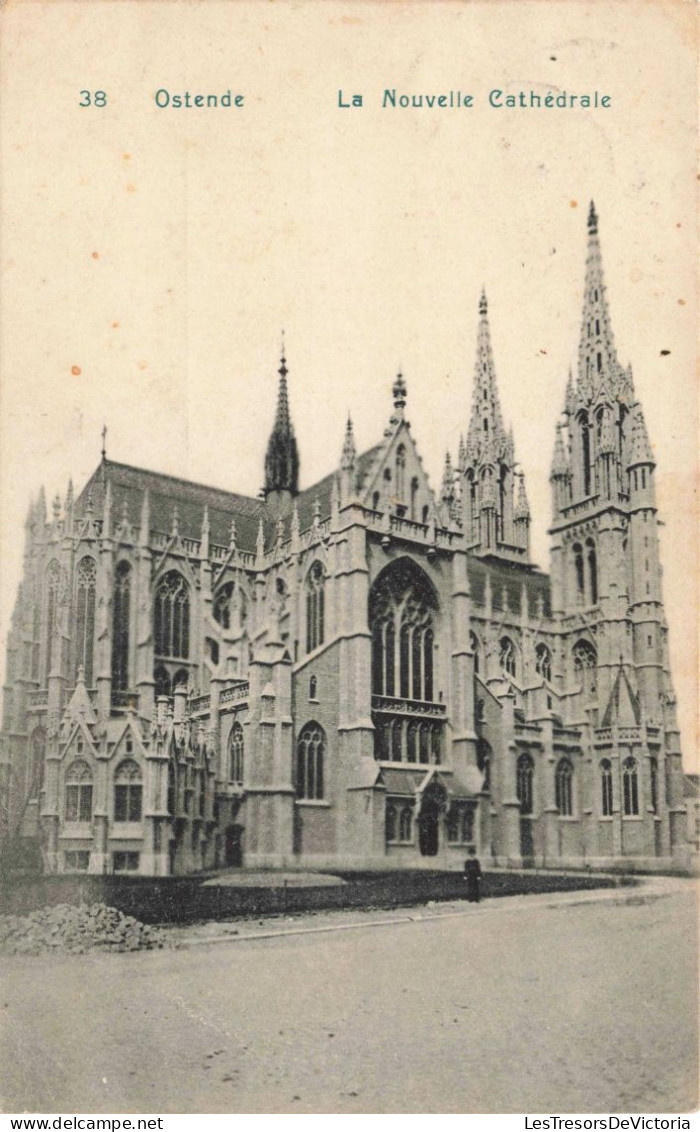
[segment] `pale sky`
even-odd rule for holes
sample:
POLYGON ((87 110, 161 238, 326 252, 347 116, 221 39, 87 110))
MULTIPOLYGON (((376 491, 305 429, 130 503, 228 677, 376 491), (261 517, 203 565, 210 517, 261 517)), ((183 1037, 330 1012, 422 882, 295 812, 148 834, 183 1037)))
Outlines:
POLYGON ((391 412, 391 380, 401 364, 408 384, 407 412, 433 488, 439 489, 445 449, 455 450, 469 419, 479 291, 486 286, 503 415, 514 427, 516 456, 527 475, 535 560, 548 569, 549 465, 569 365, 575 365, 583 288, 588 200, 595 197, 613 326, 621 362, 631 361, 656 455, 666 604, 687 767, 695 766, 696 545, 695 12, 687 3, 375 3, 142 3, 14 3, 3 11, 1 435, 2 641, 19 579, 23 515, 43 482, 49 499, 72 477, 79 491, 98 460, 103 421, 110 458, 254 495, 262 485, 264 448, 273 418, 281 327, 286 331, 291 407, 300 449, 302 487, 337 465, 348 408, 362 449, 377 442, 391 412), (488 108, 492 89, 611 94, 608 110, 488 108), (153 95, 159 90, 244 94, 243 108, 158 110, 153 95), (382 109, 383 91, 469 94, 471 108, 382 109), (107 107, 78 107, 84 89, 107 91, 107 107), (339 109, 338 90, 364 94, 362 109, 339 109))

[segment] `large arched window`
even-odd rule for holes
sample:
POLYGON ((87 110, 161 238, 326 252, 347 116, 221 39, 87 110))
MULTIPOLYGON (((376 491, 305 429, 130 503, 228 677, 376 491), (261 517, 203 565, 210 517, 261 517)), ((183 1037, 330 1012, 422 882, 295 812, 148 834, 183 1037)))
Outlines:
POLYGON ((557 766, 555 773, 555 804, 561 816, 572 816, 573 810, 573 768, 568 759, 561 759, 557 766))
POLYGON ((47 567, 46 576, 46 624, 47 628, 46 649, 46 673, 47 677, 51 674, 53 661, 55 656, 54 652, 58 621, 59 592, 61 583, 61 570, 57 561, 52 560, 47 567))
POLYGON ((592 538, 586 539, 586 553, 588 569, 589 592, 588 595, 590 604, 593 605, 597 604, 598 600, 597 558, 595 544, 592 538))
POLYGON ((92 817, 92 776, 89 765, 82 760, 76 760, 67 769, 65 779, 65 822, 78 823, 89 822, 92 817))
POLYGON ((131 566, 123 560, 118 565, 115 572, 113 592, 112 643, 112 691, 122 692, 128 690, 129 680, 129 648, 130 626, 131 576, 131 566))
POLYGON ((31 735, 29 757, 27 764, 28 775, 27 780, 27 799, 37 799, 43 786, 46 745, 46 730, 42 727, 37 727, 31 735))
POLYGON ((503 636, 499 643, 499 660, 502 670, 513 677, 517 676, 517 656, 515 647, 513 642, 509 637, 503 636))
POLYGON ((390 696, 398 695, 417 701, 434 701, 434 618, 437 606, 431 584, 422 572, 411 563, 404 561, 398 563, 383 573, 372 588, 369 613, 373 644, 373 691, 375 695, 390 696))
POLYGON ((229 775, 230 781, 237 785, 242 786, 244 777, 244 734, 242 726, 237 719, 233 724, 229 738, 229 775))
POLYGON ((115 772, 114 781, 114 821, 119 822, 140 822, 142 815, 142 775, 140 767, 134 759, 126 759, 119 764, 115 772))
POLYGON ((76 609, 75 632, 75 678, 81 665, 84 671, 84 679, 87 686, 91 688, 93 681, 93 661, 96 577, 96 563, 92 557, 83 557, 79 563, 76 573, 76 609))
POLYGON ((189 587, 183 576, 176 570, 171 570, 158 583, 155 596, 154 625, 154 654, 161 657, 180 657, 184 659, 189 657, 190 615, 189 587))
POLYGON ((546 681, 551 681, 552 677, 552 657, 551 652, 546 644, 541 643, 536 646, 535 655, 535 660, 536 670, 546 681))
POLYGON ((311 800, 319 800, 324 798, 324 775, 325 733, 318 723, 310 722, 302 728, 297 743, 297 798, 311 800))
POLYGON ((307 651, 310 652, 323 644, 325 637, 325 571, 323 565, 320 561, 316 561, 312 565, 307 575, 306 584, 307 651))
POLYGON ((625 816, 635 816, 639 814, 638 780, 637 762, 633 757, 627 757, 623 763, 623 812, 625 816))
POLYGON ((609 759, 603 759, 600 764, 601 780, 601 812, 603 817, 611 817, 613 814, 613 784, 612 765, 609 759))
POLYGON ((534 765, 531 757, 524 753, 518 758, 516 772, 516 785, 517 797, 520 804, 520 814, 529 815, 533 813, 533 791, 534 765))

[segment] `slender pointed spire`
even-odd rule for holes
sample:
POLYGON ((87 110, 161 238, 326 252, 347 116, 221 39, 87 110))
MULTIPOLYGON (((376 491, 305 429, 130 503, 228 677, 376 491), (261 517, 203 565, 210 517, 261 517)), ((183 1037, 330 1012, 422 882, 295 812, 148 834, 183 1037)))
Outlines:
POLYGON ((272 493, 284 492, 295 496, 298 492, 299 460, 297 446, 289 409, 287 381, 288 372, 283 341, 280 365, 278 370, 279 378, 277 406, 274 424, 268 443, 265 461, 265 481, 264 492, 266 497, 272 493))
POLYGON ((173 508, 172 515, 171 537, 176 540, 179 536, 179 513, 177 505, 176 503, 173 508))
POLYGON ((349 472, 354 471, 356 462, 357 452, 354 436, 353 423, 350 414, 348 416, 341 458, 341 470, 349 472))
POLYGON ((441 492, 441 500, 443 503, 450 504, 455 500, 454 472, 450 454, 447 450, 445 458, 441 492))
POLYGON ((262 517, 260 518, 258 528, 256 543, 256 564, 261 566, 264 558, 264 530, 262 517))
POLYGON ((588 243, 582 320, 579 344, 577 390, 579 398, 586 400, 593 398, 604 383, 611 395, 616 394, 624 373, 618 361, 607 301, 598 229, 598 217, 592 200, 588 216, 588 243))
POLYGON ((237 538, 236 521, 234 517, 231 520, 229 535, 229 551, 235 554, 237 546, 237 538))
POLYGON ((477 458, 491 449, 495 457, 503 453, 507 440, 504 429, 496 378, 488 316, 488 306, 485 291, 482 291, 479 303, 479 320, 473 388, 473 402, 471 418, 467 438, 467 449, 470 456, 474 454, 477 458))

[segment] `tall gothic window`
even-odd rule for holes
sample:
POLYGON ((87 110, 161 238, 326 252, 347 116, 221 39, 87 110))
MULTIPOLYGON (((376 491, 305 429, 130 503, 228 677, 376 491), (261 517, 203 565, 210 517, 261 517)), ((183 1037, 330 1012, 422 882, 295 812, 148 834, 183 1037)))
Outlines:
POLYGON ((321 726, 311 721, 302 728, 297 743, 297 798, 311 800, 319 800, 324 798, 324 772, 325 734, 321 726))
POLYGON ((384 574, 373 587, 370 599, 370 623, 372 627, 373 651, 373 691, 375 695, 397 696, 418 701, 432 701, 434 697, 434 672, 433 668, 434 636, 433 622, 436 604, 430 585, 418 569, 407 563, 399 563, 384 574))
POLYGON ((396 495, 399 501, 404 501, 405 493, 405 479, 406 451, 404 445, 399 445, 396 451, 396 495))
POLYGON ((230 781, 237 785, 242 785, 244 778, 244 734, 242 726, 237 719, 233 724, 229 738, 229 773, 230 781))
POLYGON ((32 732, 28 764, 27 793, 28 799, 35 799, 39 797, 43 784, 44 775, 46 740, 46 733, 44 727, 38 727, 32 732))
POLYGON ((90 557, 85 557, 79 562, 76 575, 76 617, 75 640, 75 674, 77 679, 78 668, 82 665, 84 672, 84 679, 87 686, 91 688, 93 681, 93 660, 95 609, 96 561, 90 557))
POLYGON ((613 813, 613 786, 612 765, 609 759, 603 759, 600 764, 601 778, 601 812, 603 817, 611 817, 613 813))
POLYGON ((551 681, 552 677, 552 657, 551 652, 546 644, 541 643, 536 646, 535 655, 536 670, 546 681, 551 681))
POLYGON ((589 596, 590 604, 595 605, 598 601, 597 559, 596 553, 595 544, 592 538, 587 538, 586 544, 589 584, 589 596))
POLYGON ((46 676, 50 676, 55 655, 54 651, 56 644, 56 636, 58 621, 58 613, 59 593, 61 581, 61 571, 58 563, 54 560, 47 566, 46 577, 46 624, 47 628, 46 665, 46 676))
POLYGON ((229 630, 231 626, 232 600, 234 591, 234 583, 230 580, 218 590, 214 598, 213 607, 213 617, 223 629, 229 630))
POLYGON ((518 758, 516 772, 516 787, 517 797, 520 804, 520 814, 529 815, 533 813, 533 790, 534 766, 532 758, 528 754, 524 753, 518 758))
POLYGON ((156 590, 155 601, 154 650, 156 655, 163 657, 178 657, 185 658, 189 657, 190 611, 189 586, 182 575, 177 570, 171 570, 159 582, 156 590))
POLYGON ((561 759, 557 766, 555 773, 555 803, 561 816, 572 816, 573 810, 573 767, 567 759, 561 759))
POLYGON ((308 653, 323 644, 325 637, 325 571, 323 565, 320 561, 315 561, 307 574, 306 586, 307 649, 308 653))
POLYGON ((478 769, 483 773, 483 780, 481 788, 482 792, 490 792, 491 786, 491 774, 492 752, 490 744, 484 739, 480 737, 477 742, 477 763, 478 769))
POLYGON ((583 603, 585 585, 584 574, 584 562, 583 549, 580 543, 573 544, 574 563, 577 595, 579 602, 583 603))
POLYGON ((583 494, 586 496, 590 494, 592 489, 592 462, 590 429, 587 414, 583 413, 578 417, 579 422, 581 441, 582 475, 582 482, 583 494))
POLYGON ((499 660, 502 670, 511 676, 515 677, 517 673, 517 654, 512 640, 505 635, 499 642, 499 660))
POLYGON ((129 684, 129 653, 131 586, 131 566, 123 560, 116 568, 113 593, 112 658, 112 691, 127 691, 129 684))
POLYGON ((623 761, 623 812, 625 816, 636 816, 639 812, 638 783, 638 773, 636 759, 629 757, 623 761))
POLYGON ((77 760, 68 767, 65 779, 65 822, 79 823, 88 822, 92 819, 92 776, 89 765, 82 760, 77 760))
POLYGON ((119 822, 140 822, 142 815, 142 776, 140 768, 136 761, 132 759, 126 759, 121 762, 115 771, 114 802, 114 821, 119 822))
POLYGON ((575 677, 581 684, 582 689, 586 695, 592 695, 596 688, 596 675, 597 655, 594 646, 587 641, 580 639, 573 648, 573 654, 575 677))

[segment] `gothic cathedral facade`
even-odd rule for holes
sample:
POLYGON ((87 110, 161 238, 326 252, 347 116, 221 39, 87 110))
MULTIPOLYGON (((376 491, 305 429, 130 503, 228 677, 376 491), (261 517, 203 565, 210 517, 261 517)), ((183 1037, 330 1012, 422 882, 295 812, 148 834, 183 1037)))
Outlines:
POLYGON ((407 386, 400 373, 393 384, 393 411, 379 444, 358 454, 348 419, 338 469, 313 487, 299 491, 299 456, 289 409, 285 358, 280 364, 277 412, 266 455, 264 492, 254 499, 117 463, 105 457, 80 494, 55 499, 49 516, 42 493, 27 517, 24 568, 9 640, 0 767, 5 834, 34 849, 46 872, 134 873, 162 876, 226 867, 461 867, 467 847, 474 845, 484 865, 665 868, 683 864, 688 850, 683 774, 661 585, 654 457, 630 370, 618 362, 606 299, 595 209, 590 207, 583 316, 576 376, 570 374, 552 462, 551 574, 543 574, 529 559, 529 503, 499 402, 485 295, 480 300, 472 415, 455 462, 447 455, 440 494, 430 488, 406 416, 407 386))

